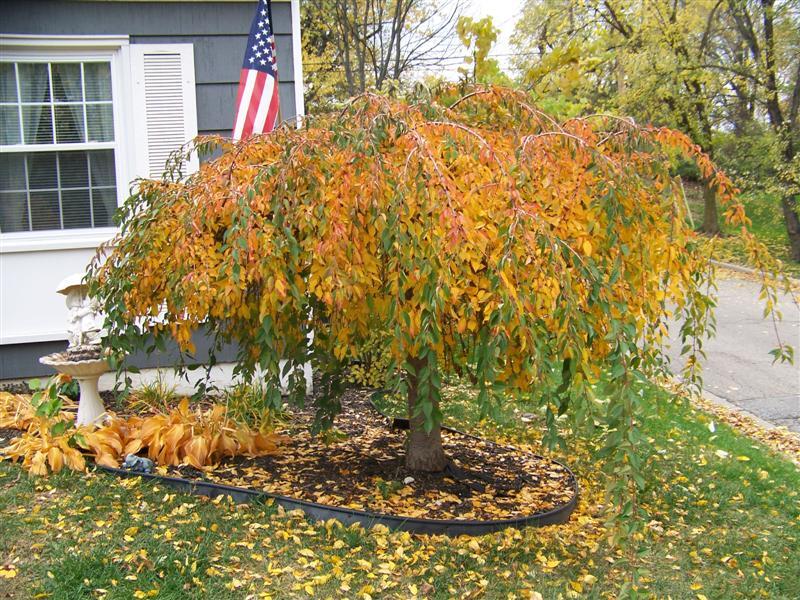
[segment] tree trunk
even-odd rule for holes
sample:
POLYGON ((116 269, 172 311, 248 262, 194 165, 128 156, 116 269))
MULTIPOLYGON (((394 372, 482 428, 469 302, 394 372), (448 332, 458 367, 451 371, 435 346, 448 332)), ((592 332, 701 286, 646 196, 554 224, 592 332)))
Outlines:
MULTIPOLYGON (((408 443, 406 453, 406 467, 411 470, 430 472, 438 472, 444 470, 448 461, 444 453, 442 445, 440 425, 436 424, 429 433, 425 431, 424 426, 425 416, 416 410, 420 400, 418 390, 418 374, 425 364, 424 360, 414 358, 410 360, 415 370, 414 374, 409 373, 408 409, 409 419, 409 428, 408 443)), ((435 408, 439 407, 434 403, 435 408)))
POLYGON ((703 195, 704 206, 703 217, 703 223, 701 231, 710 235, 716 235, 720 234, 719 219, 716 192, 710 181, 704 182, 703 195))
POLYGON ((791 258, 795 261, 800 262, 800 219, 797 212, 797 200, 795 196, 791 195, 784 195, 781 202, 788 236, 790 244, 791 252, 790 250, 791 258))

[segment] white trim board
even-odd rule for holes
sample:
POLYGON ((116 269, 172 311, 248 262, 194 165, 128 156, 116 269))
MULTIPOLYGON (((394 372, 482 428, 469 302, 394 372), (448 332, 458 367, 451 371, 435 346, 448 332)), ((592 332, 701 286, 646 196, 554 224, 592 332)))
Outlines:
POLYGON ((302 126, 302 119, 305 115, 303 70, 302 61, 302 40, 300 6, 300 0, 291 0, 291 12, 292 34, 294 78, 295 105, 296 119, 298 128, 302 126))
POLYGON ((26 49, 37 48, 51 49, 56 48, 81 49, 105 49, 114 50, 129 44, 129 35, 39 35, 17 34, 0 34, 0 44, 5 52, 10 48, 22 48, 26 49))
POLYGON ((89 248, 94 248, 108 241, 117 233, 118 229, 111 226, 111 228, 77 229, 58 230, 35 232, 9 233, 0 236, 0 254, 89 248))

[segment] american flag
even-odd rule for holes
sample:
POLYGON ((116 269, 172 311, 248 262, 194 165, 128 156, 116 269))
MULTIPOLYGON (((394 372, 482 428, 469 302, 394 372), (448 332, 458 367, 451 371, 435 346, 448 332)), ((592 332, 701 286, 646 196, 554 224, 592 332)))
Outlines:
POLYGON ((277 124, 279 109, 278 79, 270 0, 259 0, 257 10, 251 26, 239 83, 236 118, 234 122, 233 139, 238 140, 246 138, 251 135, 272 131, 277 124))

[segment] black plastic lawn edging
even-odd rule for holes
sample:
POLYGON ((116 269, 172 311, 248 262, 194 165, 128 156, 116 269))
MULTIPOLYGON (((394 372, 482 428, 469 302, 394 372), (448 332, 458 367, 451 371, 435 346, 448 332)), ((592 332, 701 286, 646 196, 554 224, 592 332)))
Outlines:
MULTIPOLYGON (((180 492, 211 497, 229 496, 237 503, 270 500, 288 510, 301 510, 312 520, 336 519, 346 525, 358 523, 367 528, 380 524, 392 529, 418 534, 433 534, 478 536, 512 527, 517 528, 561 524, 567 522, 577 504, 579 493, 578 482, 572 471, 564 464, 550 458, 546 459, 563 467, 567 471, 572 482, 573 495, 568 502, 553 509, 518 518, 494 520, 427 519, 396 516, 316 503, 262 491, 199 480, 165 476, 97 465, 97 469, 122 477, 138 477, 164 485, 180 492)), ((408 429, 408 419, 388 417, 370 401, 373 407, 379 414, 392 420, 392 428, 408 429)), ((499 446, 493 442, 442 425, 443 430, 499 446)))
POLYGON ((420 534, 442 534, 452 536, 466 535, 477 536, 512 527, 541 526, 565 523, 577 504, 577 482, 575 486, 576 492, 568 503, 551 510, 519 518, 487 521, 450 519, 444 520, 402 517, 326 505, 250 489, 203 481, 144 473, 97 465, 97 469, 125 478, 136 477, 155 482, 180 492, 211 497, 230 496, 235 502, 240 503, 271 499, 276 504, 288 510, 300 509, 312 520, 327 520, 333 518, 347 525, 359 523, 367 529, 380 523, 391 529, 420 534))

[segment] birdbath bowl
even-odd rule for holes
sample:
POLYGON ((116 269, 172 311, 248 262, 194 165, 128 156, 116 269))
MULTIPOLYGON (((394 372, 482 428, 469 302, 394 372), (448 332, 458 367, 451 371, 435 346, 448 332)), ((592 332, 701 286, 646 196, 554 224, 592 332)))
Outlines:
POLYGON ((78 426, 83 425, 96 424, 106 412, 101 398, 98 392, 98 381, 100 376, 110 370, 107 360, 103 358, 80 360, 70 360, 66 352, 45 355, 39 359, 42 364, 50 366, 59 372, 70 376, 78 380, 80 388, 80 397, 76 422, 78 426))

